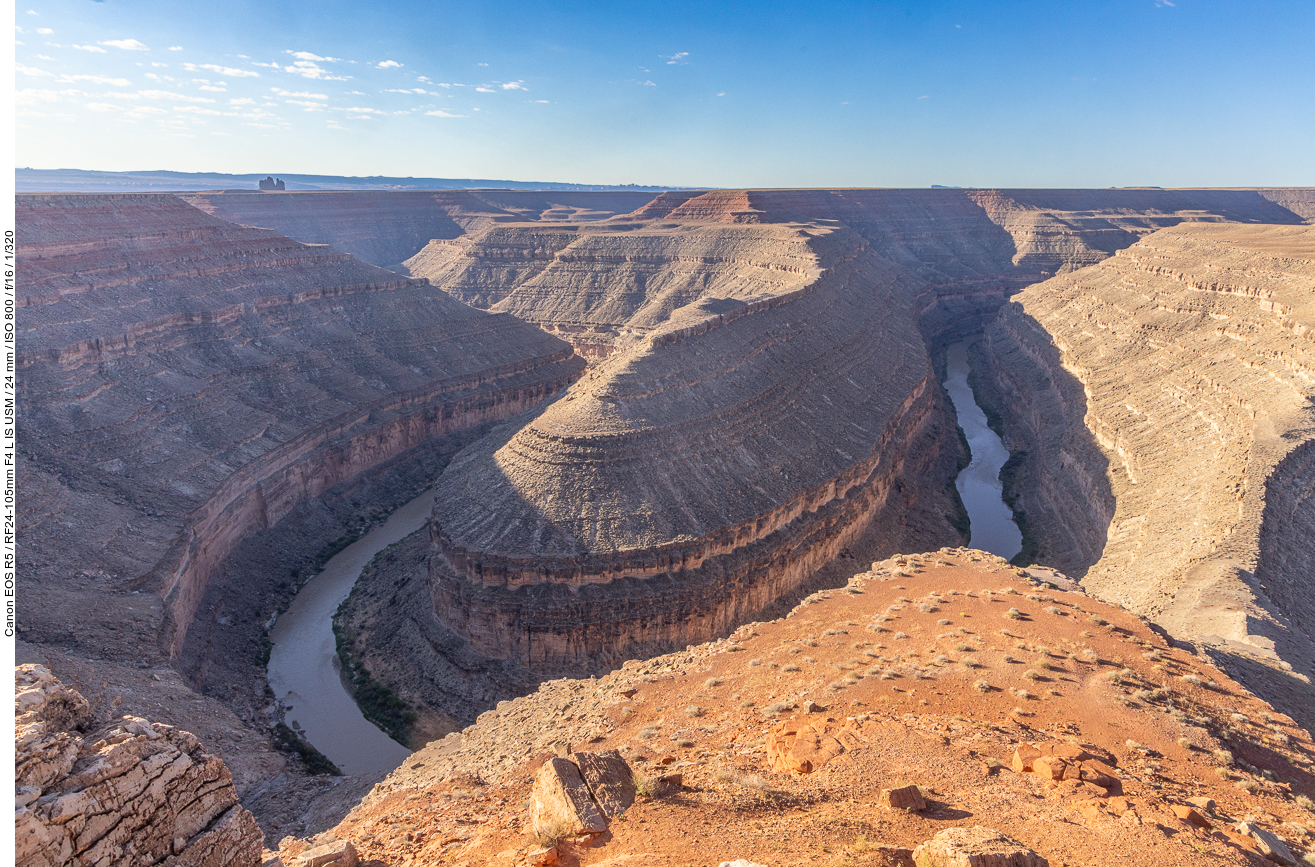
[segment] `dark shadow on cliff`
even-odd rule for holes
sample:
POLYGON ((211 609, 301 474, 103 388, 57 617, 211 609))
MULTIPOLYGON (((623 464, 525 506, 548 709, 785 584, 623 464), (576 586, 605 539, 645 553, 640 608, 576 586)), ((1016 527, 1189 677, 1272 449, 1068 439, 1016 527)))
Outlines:
POLYGON ((985 339, 971 347, 971 365, 982 374, 975 378, 975 391, 989 418, 998 417, 1011 458, 1001 475, 1006 503, 1023 517, 1038 563, 1057 569, 1074 578, 1081 578, 1102 554, 1116 505, 1109 481, 1110 462, 1083 421, 1088 407, 1082 383, 1062 367, 1060 354, 1045 329, 1016 303, 1007 304, 986 330, 985 339))

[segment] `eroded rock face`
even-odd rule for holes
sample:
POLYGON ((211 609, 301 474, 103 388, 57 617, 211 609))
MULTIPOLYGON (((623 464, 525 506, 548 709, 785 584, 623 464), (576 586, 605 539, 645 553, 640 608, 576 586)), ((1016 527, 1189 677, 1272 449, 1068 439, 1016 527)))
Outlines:
MULTIPOLYGON (((957 464, 959 446, 907 297, 908 272, 872 256, 864 240, 846 230, 771 226, 759 241, 771 249, 785 238, 798 273, 778 284, 745 282, 757 295, 706 295, 683 305, 631 346, 618 350, 539 416, 484 439, 458 456, 440 480, 432 528, 430 583, 438 616, 484 654, 536 666, 593 664, 724 634, 793 591, 874 525, 898 524, 901 509, 944 492, 957 464)), ((923 529, 952 540, 946 509, 923 529)))
MULTIPOLYGON (((229 554, 244 537, 273 525, 295 505, 435 438, 498 420, 536 405, 578 376, 583 365, 568 345, 511 318, 473 311, 424 283, 362 263, 329 247, 304 245, 270 231, 228 224, 166 195, 33 195, 18 197, 20 424, 20 560, 36 593, 24 623, 25 640, 64 643, 67 623, 138 622, 130 599, 105 592, 127 586, 154 590, 167 600, 166 647, 177 657, 199 600, 229 554)), ((70 637, 74 643, 98 641, 93 632, 70 637)))
MULTIPOLYGON (((1013 287, 1104 258, 1157 228, 1190 220, 1244 219, 1300 222, 1300 217, 1254 192, 778 191, 669 193, 626 216, 589 224, 491 223, 431 244, 406 264, 467 303, 525 318, 572 340, 579 351, 602 360, 564 397, 540 415, 464 451, 444 475, 432 527, 431 585, 438 616, 482 653, 534 666, 594 663, 722 634, 790 593, 872 527, 898 522, 910 503, 891 492, 940 492, 957 449, 923 341, 951 333, 999 305, 1013 287)), ((944 514, 925 522, 935 545, 955 539, 944 514)))
POLYGON ((65 865, 175 865, 181 867, 249 867, 260 863, 263 837, 252 815, 238 804, 231 776, 221 759, 207 753, 190 733, 128 716, 92 733, 82 732, 90 723, 86 701, 36 664, 16 668, 17 864, 26 867, 65 865))
POLYGON ((1039 560, 1083 577, 1085 588, 1157 619, 1174 634, 1311 675, 1315 611, 1309 591, 1315 533, 1315 425, 1311 411, 1315 376, 1315 228, 1195 224, 1160 230, 1102 263, 1025 289, 990 328, 988 354, 1011 450, 1026 452, 1018 494, 1040 545, 1039 560))
POLYGON ((456 238, 468 228, 500 220, 584 221, 601 219, 631 211, 652 197, 652 193, 598 193, 493 191, 295 192, 280 196, 262 196, 258 193, 225 191, 185 194, 180 197, 209 214, 234 223, 267 228, 308 243, 328 244, 371 264, 392 268, 415 254, 432 239, 456 238))

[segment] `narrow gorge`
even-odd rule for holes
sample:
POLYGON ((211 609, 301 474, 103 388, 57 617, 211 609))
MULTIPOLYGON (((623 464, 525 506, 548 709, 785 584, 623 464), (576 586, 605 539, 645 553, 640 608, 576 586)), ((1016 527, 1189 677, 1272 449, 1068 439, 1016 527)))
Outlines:
POLYGON ((20 566, 29 580, 19 659, 105 685, 87 698, 206 735, 232 769, 236 791, 269 833, 323 826, 373 780, 312 780, 272 746, 290 719, 264 685, 271 630, 305 581, 367 529, 432 485, 437 496, 425 528, 378 554, 340 614, 352 656, 404 705, 462 722, 555 676, 601 674, 628 661, 727 636, 743 623, 777 617, 819 587, 839 586, 888 555, 968 544, 955 478, 968 462, 937 358, 970 337, 975 392, 1000 422, 1009 456, 1003 494, 1025 518, 1040 561, 1216 655, 1257 692, 1309 726, 1315 613, 1308 599, 1315 533, 1315 356, 1315 194, 1307 190, 932 190, 524 192, 37 195, 19 196, 20 566))

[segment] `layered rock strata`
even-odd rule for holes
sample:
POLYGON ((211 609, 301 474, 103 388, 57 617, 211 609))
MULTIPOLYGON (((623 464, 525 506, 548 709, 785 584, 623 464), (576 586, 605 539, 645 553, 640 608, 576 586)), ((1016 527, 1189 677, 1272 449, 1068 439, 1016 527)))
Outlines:
POLYGON ((1311 675, 1315 612, 1310 599, 1315 502, 1315 228, 1196 224, 1162 229, 1097 265, 1024 289, 989 329, 985 357, 990 363, 1011 449, 1024 453, 1019 501, 1040 542, 1040 560, 1075 575, 1092 591, 1157 619, 1175 633, 1311 675))
POLYGON ((616 193, 526 192, 491 190, 487 191, 299 192, 270 195, 256 192, 230 191, 182 194, 182 198, 203 211, 231 222, 271 229, 305 242, 328 244, 370 264, 392 268, 416 253, 432 239, 456 238, 469 228, 500 220, 590 221, 628 212, 652 197, 652 193, 616 193))
MULTIPOLYGON (((896 522, 908 499, 942 492, 919 476, 948 481, 958 463, 958 445, 908 301, 907 272, 873 257, 862 239, 848 231, 777 226, 768 237, 789 241, 798 273, 819 275, 802 287, 756 285, 759 294, 705 297, 675 310, 662 326, 613 356, 541 414, 507 427, 459 454, 440 480, 432 527, 431 590, 439 618, 486 654, 534 666, 593 665, 724 633, 785 597, 859 538, 874 523, 896 522)), ((954 534, 942 514, 942 533, 954 534)))
MULTIPOLYGON (((18 198, 18 261, 20 566, 27 570, 32 603, 22 629, 27 640, 62 642, 63 623, 133 622, 130 588, 149 589, 167 600, 165 646, 177 656, 199 601, 234 547, 249 535, 275 524, 298 504, 433 439, 496 421, 536 405, 578 376, 582 365, 568 345, 511 318, 474 311, 420 281, 369 266, 329 247, 300 244, 268 230, 240 227, 206 215, 171 195, 32 195, 18 198)), ((102 654, 95 631, 73 639, 102 654)), ((109 652, 135 654, 142 648, 127 646, 109 652)))
MULTIPOLYGON (((611 658, 715 635, 788 594, 875 523, 892 488, 933 489, 941 475, 900 477, 915 442, 923 442, 942 414, 940 389, 902 371, 928 367, 921 338, 934 342, 978 322, 1018 286, 1103 258, 1163 225, 1225 219, 1298 223, 1302 218, 1252 191, 720 191, 665 193, 628 215, 582 225, 508 222, 474 226, 458 238, 433 240, 405 265, 472 306, 513 314, 570 339, 581 353, 600 359, 589 379, 545 412, 469 449, 444 476, 433 528, 432 588, 440 618, 484 652, 534 667, 611 658), (901 330, 915 338, 902 344, 910 362, 889 367, 886 355, 901 330), (847 383, 837 401, 826 390, 836 381, 847 383), (875 335, 867 347, 853 335, 875 335)), ((942 442, 931 447, 927 467, 958 448, 942 442)))
POLYGON ((1305 191, 1288 190, 1280 198, 1246 190, 1057 190, 742 190, 664 193, 626 215, 601 223, 569 226, 493 220, 465 222, 463 233, 439 235, 404 263, 408 273, 426 277, 469 304, 520 316, 572 341, 582 354, 600 356, 661 321, 676 300, 747 280, 762 281, 768 289, 786 279, 792 265, 770 246, 783 224, 845 225, 866 240, 874 253, 909 270, 922 282, 913 295, 927 335, 970 332, 1020 286, 1099 261, 1156 229, 1189 220, 1300 223, 1304 215, 1287 209, 1282 202, 1300 209, 1305 191))
POLYGON ((221 759, 206 752, 192 734, 129 715, 93 732, 87 701, 38 665, 23 665, 16 670, 16 864, 26 867, 61 867, 65 865, 167 865, 171 867, 252 867, 260 863, 263 838, 252 814, 239 805, 231 776, 221 759))

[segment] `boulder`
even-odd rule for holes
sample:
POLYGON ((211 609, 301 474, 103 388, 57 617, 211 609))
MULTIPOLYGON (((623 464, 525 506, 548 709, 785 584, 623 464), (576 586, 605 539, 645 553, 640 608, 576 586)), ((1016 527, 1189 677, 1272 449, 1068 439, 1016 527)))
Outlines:
POLYGON ((606 830, 608 823, 594 802, 577 766, 566 759, 555 757, 545 763, 536 775, 531 796, 530 813, 531 828, 543 839, 557 839, 582 833, 597 834, 606 830))
POLYGON ((926 809, 926 803, 919 789, 915 784, 891 789, 882 789, 879 796, 879 803, 892 809, 899 809, 916 812, 926 809))
POLYGON ((913 859, 917 867, 1049 867, 1049 862, 1019 841, 1000 832, 982 827, 967 828, 950 828, 937 833, 933 839, 920 845, 914 850, 913 859))
POLYGON ((1295 867, 1298 861, 1283 841, 1270 832, 1251 822, 1243 821, 1234 826, 1238 832, 1254 841, 1260 853, 1268 859, 1286 867, 1295 867))
POLYGON ((1193 826, 1208 830, 1212 827, 1211 823, 1193 806, 1187 805, 1172 805, 1171 809, 1175 816, 1193 826))
POLYGON ((601 753, 577 752, 573 757, 588 790, 604 816, 610 818, 624 813, 635 801, 636 791, 632 769, 616 749, 601 753))
POLYGON ((350 841, 340 840, 321 845, 304 851, 293 861, 293 867, 356 867, 359 863, 358 855, 354 846, 350 841))

